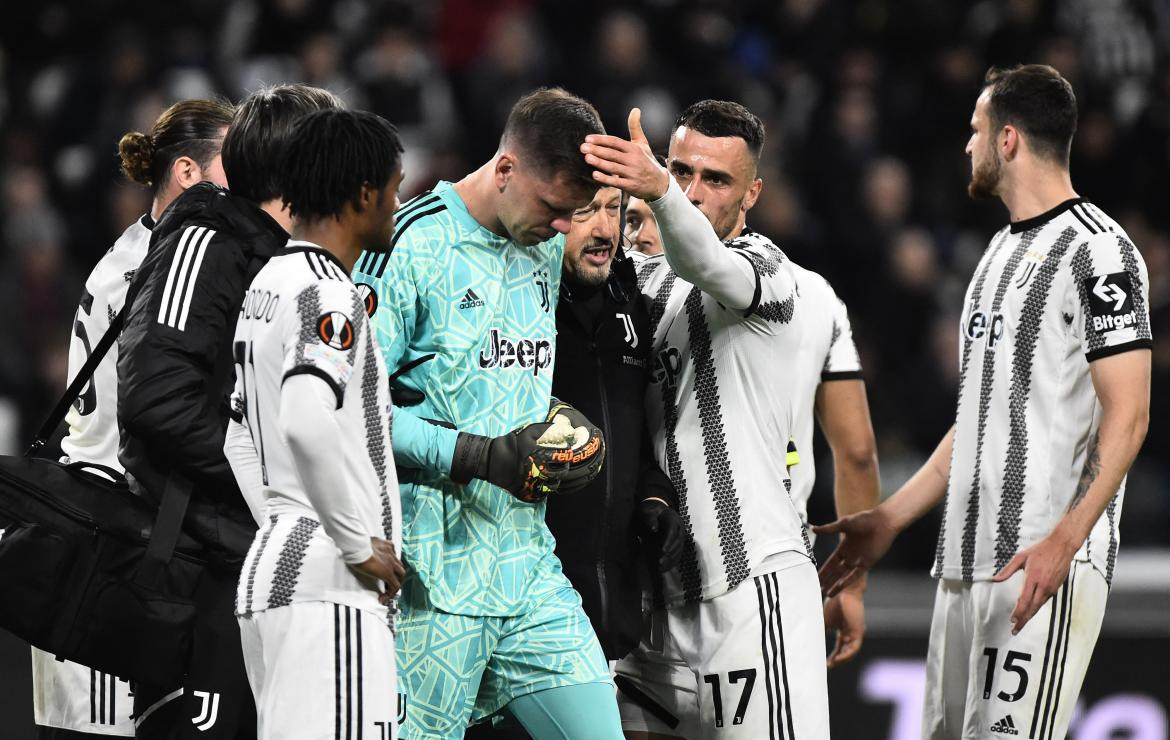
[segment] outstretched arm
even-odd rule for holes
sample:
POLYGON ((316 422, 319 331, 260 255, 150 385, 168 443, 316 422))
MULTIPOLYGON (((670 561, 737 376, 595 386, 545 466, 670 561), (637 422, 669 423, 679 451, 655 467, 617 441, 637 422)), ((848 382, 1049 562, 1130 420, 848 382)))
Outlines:
POLYGON ((827 596, 833 596, 867 571, 887 552, 893 541, 900 532, 938 504, 945 496, 949 474, 955 432, 953 427, 944 437, 926 463, 893 495, 873 509, 841 518, 831 524, 812 527, 816 534, 841 534, 841 541, 820 570, 821 585, 827 596))
POLYGON ((745 256, 727 248, 716 234, 707 217, 692 204, 675 180, 655 159, 640 125, 640 109, 634 108, 629 115, 630 141, 613 136, 589 135, 581 148, 587 163, 596 168, 594 178, 603 185, 617 187, 647 202, 655 214, 662 238, 666 261, 678 275, 713 297, 726 308, 743 311, 751 307, 757 293, 758 279, 752 265, 745 256))

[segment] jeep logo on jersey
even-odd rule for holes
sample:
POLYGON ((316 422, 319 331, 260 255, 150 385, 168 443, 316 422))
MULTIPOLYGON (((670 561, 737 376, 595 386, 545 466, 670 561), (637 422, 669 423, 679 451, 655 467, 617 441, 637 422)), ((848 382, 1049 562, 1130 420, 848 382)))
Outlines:
POLYGON ((355 335, 353 326, 349 318, 343 313, 334 311, 320 316, 317 323, 319 337, 326 345, 339 350, 347 350, 352 347, 355 335))
POLYGON ((1002 313, 996 313, 989 318, 988 314, 976 311, 972 314, 966 325, 966 333, 969 339, 974 340, 987 336, 988 347, 994 347, 1003 336, 1004 330, 1004 317, 1002 313))
POLYGON ((509 368, 515 365, 532 370, 534 377, 540 370, 550 368, 553 361, 553 349, 550 341, 543 338, 522 338, 515 340, 503 336, 498 329, 492 328, 487 346, 479 353, 479 366, 485 369, 498 368, 509 368))
POLYGON ((651 379, 652 383, 665 383, 669 389, 674 389, 677 385, 678 377, 681 371, 681 354, 677 348, 669 347, 664 347, 658 354, 655 360, 651 379))
POLYGON ((378 299, 377 294, 371 285, 364 283, 356 283, 356 287, 359 295, 363 303, 367 316, 372 317, 377 309, 378 305, 378 299))
POLYGON ((1133 291, 1131 277, 1126 271, 1087 278, 1082 281, 1082 292, 1088 296, 1089 310, 1093 330, 1102 333, 1132 327, 1138 322, 1133 303, 1133 291))

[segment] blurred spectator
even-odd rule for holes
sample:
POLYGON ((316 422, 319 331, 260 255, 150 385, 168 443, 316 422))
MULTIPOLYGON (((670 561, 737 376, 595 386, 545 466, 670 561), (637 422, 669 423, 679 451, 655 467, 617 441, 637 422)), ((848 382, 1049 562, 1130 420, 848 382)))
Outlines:
MULTIPOLYGON (((587 8, 545 0, 337 0, 243 0, 171 4, 124 0, 116 3, 0 3, 0 302, 15 317, 0 333, 0 407, 13 398, 22 439, 61 383, 52 347, 64 347, 82 275, 141 206, 134 192, 119 186, 114 143, 119 132, 145 126, 173 100, 219 93, 235 100, 262 82, 307 81, 330 89, 354 106, 369 107, 399 125, 406 145, 404 196, 467 171, 466 162, 489 157, 504 117, 516 97, 539 84, 562 84, 594 101, 612 133, 625 135, 628 108, 638 105, 652 143, 664 146, 677 109, 703 97, 732 97, 760 112, 769 128, 760 172, 767 182, 749 224, 774 238, 793 259, 829 278, 853 311, 856 340, 865 357, 886 484, 900 483, 898 455, 910 466, 928 453, 953 414, 957 321, 965 286, 991 234, 1004 225, 1003 207, 968 199, 969 160, 963 153, 973 101, 989 64, 1050 63, 1074 83, 1082 112, 1071 165, 1076 189, 1122 219, 1150 267, 1153 334, 1170 337, 1170 208, 1170 11, 1148 0, 866 0, 792 0, 601 2, 587 8)), ((1130 542, 1165 542, 1170 520, 1170 465, 1162 460, 1170 430, 1158 422, 1170 411, 1170 354, 1159 340, 1155 347, 1151 430, 1131 483, 1125 524, 1130 542)), ((921 549, 903 562, 922 568, 937 532, 927 523, 921 549)))

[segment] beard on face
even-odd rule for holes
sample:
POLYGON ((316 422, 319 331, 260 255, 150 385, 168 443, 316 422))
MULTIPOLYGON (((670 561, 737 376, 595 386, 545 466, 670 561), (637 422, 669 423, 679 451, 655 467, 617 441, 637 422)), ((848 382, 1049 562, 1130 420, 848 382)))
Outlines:
POLYGON ((571 263, 571 268, 570 272, 575 282, 581 285, 591 287, 600 286, 608 280, 612 264, 612 258, 601 266, 593 265, 586 261, 585 256, 586 251, 612 251, 614 244, 596 240, 590 240, 582 249, 571 263))
POLYGON ((996 150, 992 148, 989 152, 990 156, 977 166, 972 174, 967 190, 970 197, 977 200, 984 199, 991 199, 996 197, 996 190, 1002 175, 1002 163, 996 150))

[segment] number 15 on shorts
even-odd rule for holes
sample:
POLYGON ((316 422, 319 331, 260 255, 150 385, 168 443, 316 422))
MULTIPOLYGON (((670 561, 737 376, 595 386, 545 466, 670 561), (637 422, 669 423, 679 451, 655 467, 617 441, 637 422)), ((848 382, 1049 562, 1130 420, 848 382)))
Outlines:
POLYGON ((1029 682, 1028 665, 1032 659, 1032 654, 1013 650, 1006 651, 1002 664, 998 663, 999 649, 994 647, 986 647, 983 652, 986 659, 982 696, 984 700, 991 700, 993 687, 996 683, 996 672, 1004 673, 1000 680, 1001 689, 995 695, 998 700, 1006 702, 1016 702, 1025 695, 1029 682), (1005 679, 1010 679, 1010 674, 1014 674, 1019 678, 1013 691, 1009 692, 1005 690, 1011 684, 1005 679))

